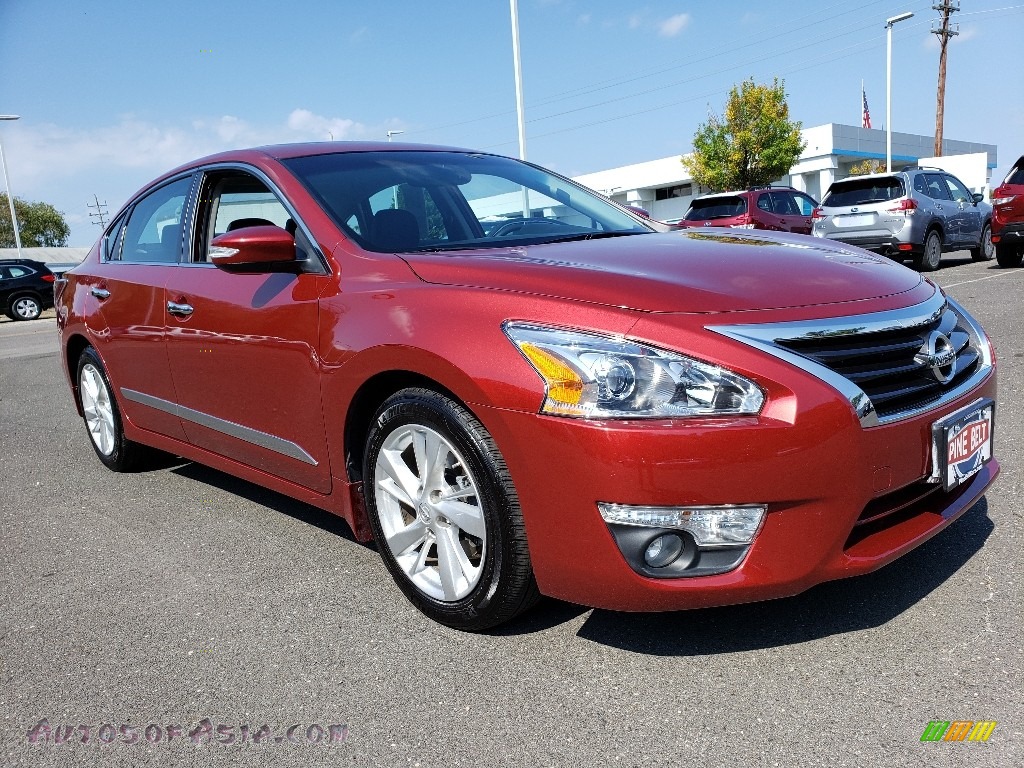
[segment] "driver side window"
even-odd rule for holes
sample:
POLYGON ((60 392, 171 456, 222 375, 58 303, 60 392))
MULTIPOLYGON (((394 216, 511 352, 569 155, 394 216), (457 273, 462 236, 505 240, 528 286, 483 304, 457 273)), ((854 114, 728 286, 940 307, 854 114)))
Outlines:
POLYGON ((297 259, 304 260, 312 256, 313 248, 277 195, 258 178, 242 171, 232 170, 207 173, 203 181, 197 218, 196 237, 193 260, 197 262, 208 262, 210 245, 215 237, 230 231, 257 226, 276 226, 286 230, 296 238, 297 259))

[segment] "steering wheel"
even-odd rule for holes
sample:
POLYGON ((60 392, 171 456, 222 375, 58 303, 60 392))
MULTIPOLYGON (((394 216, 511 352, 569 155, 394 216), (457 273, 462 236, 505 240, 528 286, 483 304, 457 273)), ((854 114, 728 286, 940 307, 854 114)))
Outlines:
POLYGON ((551 219, 543 217, 531 217, 525 218, 515 219, 501 225, 490 233, 490 237, 500 237, 512 234, 520 231, 532 224, 541 224, 551 226, 552 228, 565 227, 574 227, 572 225, 557 219, 551 219))

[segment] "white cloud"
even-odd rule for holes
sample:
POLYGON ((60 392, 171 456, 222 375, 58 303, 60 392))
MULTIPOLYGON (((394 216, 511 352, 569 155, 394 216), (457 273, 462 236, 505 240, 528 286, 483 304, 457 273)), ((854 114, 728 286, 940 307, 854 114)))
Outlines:
POLYGON ((678 35, 690 22, 690 15, 686 13, 681 13, 658 22, 658 27, 659 35, 663 37, 673 37, 678 35))
MULTIPOLYGON (((193 159, 229 149, 288 142, 335 140, 350 139, 383 139, 385 126, 367 126, 348 118, 321 115, 299 107, 276 123, 254 124, 232 115, 199 118, 178 123, 148 121, 132 114, 119 115, 113 123, 81 130, 55 124, 13 123, 3 136, 13 193, 26 199, 49 201, 65 213, 72 230, 72 245, 88 245, 98 232, 86 215, 85 201, 91 202, 93 191, 109 203, 112 214, 128 196, 146 182, 164 172, 193 159)), ((386 127, 400 130, 406 124, 392 117, 386 127)))

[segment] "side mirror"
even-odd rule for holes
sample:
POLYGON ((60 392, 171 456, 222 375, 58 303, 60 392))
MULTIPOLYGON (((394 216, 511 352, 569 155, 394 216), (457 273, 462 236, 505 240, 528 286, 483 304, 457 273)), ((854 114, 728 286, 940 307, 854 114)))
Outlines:
POLYGON ((984 195, 981 193, 973 193, 973 198, 975 205, 984 201, 984 195))
POLYGON ((229 271, 258 272, 299 271, 301 262, 296 259, 295 241, 292 235, 279 226, 261 226, 245 227, 219 235, 212 240, 208 255, 211 262, 219 268, 229 271))

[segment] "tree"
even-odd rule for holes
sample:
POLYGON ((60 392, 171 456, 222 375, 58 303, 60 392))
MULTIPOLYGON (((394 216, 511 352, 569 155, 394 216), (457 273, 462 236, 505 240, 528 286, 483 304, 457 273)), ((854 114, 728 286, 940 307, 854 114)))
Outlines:
POLYGON ((882 173, 886 171, 886 162, 877 160, 866 159, 851 166, 849 170, 849 175, 854 176, 878 173, 882 173))
POLYGON ((756 84, 752 78, 731 89, 725 109, 724 120, 712 113, 707 123, 700 126, 693 139, 693 154, 682 158, 682 163, 697 184, 715 191, 746 188, 767 184, 787 174, 806 146, 800 135, 801 123, 790 121, 783 81, 775 78, 772 85, 756 84))
MULTIPOLYGON (((66 247, 70 233, 70 229, 61 212, 55 209, 51 204, 43 202, 28 202, 16 196, 13 198, 18 221, 20 237, 23 247, 66 247)), ((0 193, 0 247, 11 248, 17 246, 10 216, 10 208, 6 193, 0 193)))

